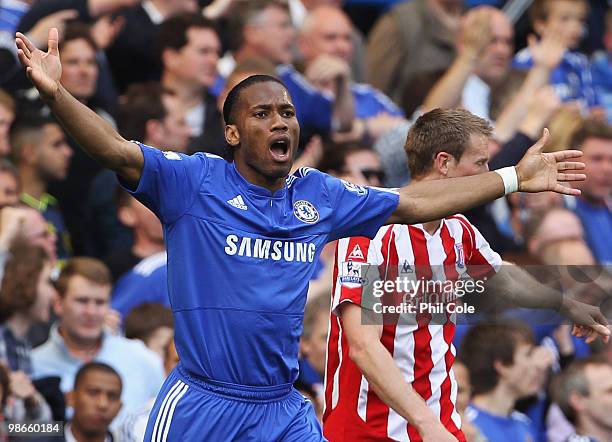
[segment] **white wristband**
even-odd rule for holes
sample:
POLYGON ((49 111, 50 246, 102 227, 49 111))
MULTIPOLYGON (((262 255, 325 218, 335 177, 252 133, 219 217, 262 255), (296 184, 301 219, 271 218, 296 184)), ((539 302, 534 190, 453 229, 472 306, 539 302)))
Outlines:
POLYGON ((506 167, 501 169, 495 170, 501 177, 503 181, 505 190, 505 195, 518 191, 518 176, 516 172, 516 167, 506 167))

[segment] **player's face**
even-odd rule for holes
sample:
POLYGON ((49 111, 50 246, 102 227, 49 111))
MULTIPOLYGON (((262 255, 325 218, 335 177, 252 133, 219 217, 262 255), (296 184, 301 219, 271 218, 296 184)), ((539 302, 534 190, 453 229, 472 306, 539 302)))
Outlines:
POLYGON ((30 316, 34 321, 47 322, 50 320, 50 310, 52 303, 56 297, 56 291, 51 282, 51 276, 52 266, 49 260, 44 265, 39 277, 37 288, 37 298, 30 310, 30 316))
POLYGON ((217 77, 217 64, 221 48, 221 44, 216 32, 207 28, 190 28, 187 32, 187 44, 171 57, 172 59, 168 68, 179 78, 186 83, 208 88, 213 85, 217 77))
POLYGON ((489 171, 488 165, 489 157, 488 143, 489 139, 487 137, 472 135, 470 146, 466 149, 458 162, 452 157, 449 162, 447 178, 470 176, 475 175, 489 171))
POLYGON ((62 71, 61 82, 66 89, 79 100, 87 100, 94 94, 98 77, 98 67, 94 50, 84 39, 75 39, 66 43, 62 49, 61 53, 62 71))
POLYGON ((0 156, 5 156, 10 153, 9 134, 10 127, 14 119, 14 113, 5 107, 0 104, 0 156))
POLYGON ((236 125, 226 127, 226 137, 234 149, 234 157, 238 169, 245 178, 252 183, 275 190, 283 186, 284 180, 291 170, 293 159, 299 138, 299 126, 293 105, 288 92, 281 84, 271 81, 252 85, 241 92, 236 111, 236 125), (237 138, 231 138, 228 132, 232 132, 233 127, 237 138))
POLYGON ((323 13, 318 14, 318 18, 314 24, 312 29, 308 38, 304 39, 303 43, 301 47, 308 62, 323 54, 338 57, 346 62, 350 62, 353 53, 352 30, 351 24, 346 17, 341 11, 327 10, 323 13))
POLYGON ((70 278, 66 292, 56 304, 56 312, 61 318, 61 330, 73 341, 83 345, 95 345, 101 337, 105 315, 108 314, 111 285, 99 285, 79 275, 76 275, 70 278))
POLYGON ((582 190, 584 197, 599 202, 612 195, 612 140, 608 140, 597 138, 588 138, 583 144, 582 148, 583 154, 582 161, 586 164, 586 168, 584 172, 587 176, 586 181, 576 183, 576 187, 582 190))
POLYGON ((541 35, 550 31, 559 32, 568 48, 573 49, 577 48, 584 34, 584 30, 588 9, 586 2, 581 2, 570 0, 555 0, 557 1, 547 3, 548 13, 547 19, 543 22, 536 22, 536 31, 541 35))
POLYGON ((15 178, 12 174, 5 172, 0 172, 0 209, 7 206, 11 206, 17 204, 18 200, 18 184, 15 178))
POLYGON ((72 392, 71 399, 71 404, 75 412, 73 419, 78 428, 86 434, 92 435, 104 435, 113 419, 117 416, 121 407, 121 385, 119 380, 116 375, 96 370, 91 370, 81 379, 77 389, 72 392))
POLYGON ((590 365, 586 367, 585 373, 589 386, 589 394, 586 398, 585 403, 585 414, 588 420, 594 423, 596 427, 602 428, 606 431, 612 431, 612 365, 597 364, 599 365, 590 365))
POLYGON ((262 55, 264 57, 274 64, 288 64, 292 62, 292 48, 295 38, 295 32, 289 14, 283 9, 276 7, 269 7, 261 13, 259 21, 252 26, 252 43, 262 55))
POLYGON ((63 180, 67 176, 71 157, 73 152, 69 145, 67 144, 64 133, 57 124, 46 124, 43 128, 41 140, 37 149, 37 159, 36 164, 39 175, 46 181, 52 181, 63 180))
POLYGON ((494 84, 502 79, 509 71, 514 49, 513 39, 514 33, 512 25, 503 13, 494 13, 491 20, 492 40, 490 44, 486 47, 484 54, 481 58, 476 69, 477 75, 489 84, 494 84))

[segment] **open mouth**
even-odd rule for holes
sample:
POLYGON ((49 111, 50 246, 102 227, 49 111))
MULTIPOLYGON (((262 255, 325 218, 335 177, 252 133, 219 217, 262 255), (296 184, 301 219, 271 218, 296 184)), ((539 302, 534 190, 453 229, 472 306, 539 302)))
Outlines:
POLYGON ((272 142, 269 149, 274 159, 278 161, 286 161, 289 157, 290 144, 288 139, 282 138, 272 142))

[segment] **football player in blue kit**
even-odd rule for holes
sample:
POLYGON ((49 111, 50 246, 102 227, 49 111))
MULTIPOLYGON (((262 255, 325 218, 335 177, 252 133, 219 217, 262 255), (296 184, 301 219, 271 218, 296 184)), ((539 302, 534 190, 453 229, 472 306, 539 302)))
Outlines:
MULTIPOLYGON (((575 151, 542 154, 544 138, 529 151, 517 167, 476 176, 419 183, 394 191, 356 186, 307 167, 289 176, 299 137, 299 128, 291 98, 283 84, 271 76, 252 76, 236 86, 227 97, 224 110, 226 140, 235 154, 233 163, 203 152, 190 156, 160 150, 124 139, 108 124, 74 98, 61 85, 57 29, 50 30, 47 53, 37 50, 22 34, 17 34, 18 54, 28 76, 61 123, 91 157, 117 173, 123 185, 158 216, 163 223, 168 259, 168 286, 175 323, 175 343, 181 361, 164 383, 150 416, 145 439, 155 441, 323 441, 322 432, 311 404, 291 386, 298 375, 298 348, 308 285, 324 243, 346 236, 373 236, 383 223, 414 223, 443 218, 517 190, 532 192, 550 190, 570 194, 579 193, 559 183, 585 178, 572 172, 584 166, 571 160, 581 154, 575 151)), ((589 316, 582 322, 596 328, 595 319, 589 316)))

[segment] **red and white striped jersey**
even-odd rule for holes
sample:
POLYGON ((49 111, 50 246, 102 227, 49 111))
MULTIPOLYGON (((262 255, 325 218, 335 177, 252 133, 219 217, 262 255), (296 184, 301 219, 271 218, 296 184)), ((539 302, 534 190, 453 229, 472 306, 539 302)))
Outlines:
MULTIPOLYGON (((418 277, 445 281, 456 280, 461 272, 466 272, 473 277, 476 270, 481 278, 483 270, 489 273, 497 271, 502 263, 500 256, 494 252, 481 234, 465 217, 458 215, 443 220, 435 233, 431 235, 424 230, 422 225, 392 225, 381 228, 373 240, 363 237, 346 238, 338 241, 336 255, 325 381, 324 435, 331 441, 422 441, 414 426, 387 405, 372 391, 357 365, 349 359, 348 341, 344 335, 339 309, 340 303, 347 302, 362 305, 362 286, 350 278, 342 275, 356 263, 365 263, 377 266, 385 280, 393 280, 408 266, 423 274, 418 277)), ((404 378, 425 401, 444 426, 460 440, 464 442, 459 415, 455 408, 457 385, 452 368, 456 352, 452 342, 455 331, 455 314, 433 319, 430 313, 414 314, 412 321, 384 322, 381 341, 392 356, 404 378)))

